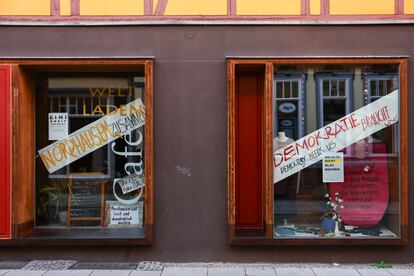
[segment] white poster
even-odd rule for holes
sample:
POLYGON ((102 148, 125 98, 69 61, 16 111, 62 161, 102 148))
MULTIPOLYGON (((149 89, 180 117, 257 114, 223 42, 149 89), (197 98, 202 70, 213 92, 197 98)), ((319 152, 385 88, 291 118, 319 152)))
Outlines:
POLYGON ((69 164, 125 135, 145 124, 145 110, 141 99, 137 99, 125 105, 121 106, 114 112, 101 118, 90 124, 74 132, 65 138, 58 141, 40 150, 39 154, 50 174, 69 164))
POLYGON ((339 152, 335 153, 328 153, 324 154, 322 165, 323 173, 323 181, 324 183, 335 182, 344 182, 344 159, 343 154, 342 152, 339 152))
POLYGON ((326 152, 336 152, 358 141, 367 137, 380 130, 398 122, 399 118, 399 94, 397 90, 371 103, 304 137, 274 152, 273 162, 274 176, 274 184, 282 180, 321 160, 326 152))
POLYGON ((127 205, 121 204, 115 201, 106 201, 105 211, 106 213, 105 225, 109 227, 114 226, 124 227, 133 226, 143 226, 143 201, 139 201, 137 204, 131 205, 127 205))
POLYGON ((48 116, 48 128, 49 140, 52 141, 63 139, 68 136, 68 113, 49 113, 48 116))

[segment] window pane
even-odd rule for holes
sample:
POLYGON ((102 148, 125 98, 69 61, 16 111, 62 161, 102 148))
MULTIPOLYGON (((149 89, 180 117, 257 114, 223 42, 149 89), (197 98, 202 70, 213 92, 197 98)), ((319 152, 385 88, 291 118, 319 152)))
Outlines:
POLYGON ((335 80, 331 80, 331 96, 338 96, 338 87, 337 83, 339 83, 335 80))
POLYGON ((378 96, 382 96, 386 93, 384 93, 386 88, 384 85, 384 81, 383 80, 379 80, 378 83, 378 96))
POLYGON ((292 81, 292 97, 297 98, 298 98, 299 91, 298 88, 298 82, 294 81, 293 83, 292 81))
POLYGON ((325 97, 329 97, 330 95, 329 83, 331 83, 327 80, 324 80, 323 83, 323 96, 325 97))
POLYGON ((390 79, 388 80, 387 81, 387 94, 392 92, 394 89, 394 81, 390 79))
POLYGON ((45 88, 37 90, 36 141, 41 158, 36 158, 36 227, 51 228, 89 227, 87 231, 94 231, 110 238, 112 232, 107 230, 114 228, 124 231, 125 235, 131 234, 136 238, 138 233, 143 233, 144 208, 143 193, 145 185, 144 178, 144 128, 141 122, 142 110, 138 108, 143 100, 143 90, 135 87, 143 87, 143 82, 132 82, 133 78, 130 74, 114 74, 114 76, 80 73, 73 73, 73 76, 53 76, 43 75, 36 81, 48 83, 45 88), (49 104, 44 103, 41 99, 49 97, 49 104), (54 108, 58 96, 59 111, 54 108))
POLYGON ((286 81, 284 83, 284 98, 290 98, 291 96, 291 89, 290 91, 291 87, 290 82, 286 81))
POLYGON ((277 82, 276 85, 276 97, 279 98, 283 98, 283 83, 281 82, 277 82))
POLYGON ((377 81, 376 80, 372 80, 374 81, 371 81, 371 96, 376 96, 378 95, 377 90, 378 89, 377 85, 377 81))
POLYGON ((338 86, 339 96, 344 96, 346 95, 345 80, 339 80, 338 82, 338 86))
POLYGON ((323 115, 324 121, 323 125, 326 125, 335 121, 339 119, 345 115, 346 113, 346 100, 338 99, 334 99, 336 100, 324 100, 323 105, 323 115))

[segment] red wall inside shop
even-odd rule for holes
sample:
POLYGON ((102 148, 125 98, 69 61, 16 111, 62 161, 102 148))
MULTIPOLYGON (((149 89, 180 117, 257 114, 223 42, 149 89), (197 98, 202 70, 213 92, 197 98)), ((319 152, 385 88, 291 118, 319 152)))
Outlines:
POLYGON ((0 65, 0 137, 0 238, 6 238, 10 237, 10 166, 9 158, 10 156, 9 150, 10 146, 10 131, 9 118, 10 103, 9 99, 10 83, 10 67, 7 65, 0 65))
POLYGON ((263 75, 259 72, 249 72, 239 73, 236 86, 236 103, 236 172, 236 228, 241 229, 251 229, 262 228, 262 158, 262 111, 262 107, 263 75))

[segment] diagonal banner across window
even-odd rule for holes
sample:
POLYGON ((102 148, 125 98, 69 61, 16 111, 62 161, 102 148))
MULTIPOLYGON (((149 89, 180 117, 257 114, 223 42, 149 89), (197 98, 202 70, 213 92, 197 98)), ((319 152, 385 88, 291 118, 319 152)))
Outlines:
POLYGON ((137 129, 145 124, 145 110, 142 100, 139 98, 125 105, 120 106, 117 110, 74 132, 68 136, 38 151, 41 158, 49 172, 52 173, 79 159, 88 154, 137 129))
POLYGON ((347 115, 328 125, 323 127, 300 139, 274 152, 273 162, 274 178, 274 184, 294 174, 323 159, 324 153, 336 152, 389 126, 398 122, 399 118, 399 92, 396 90, 391 93, 347 115))

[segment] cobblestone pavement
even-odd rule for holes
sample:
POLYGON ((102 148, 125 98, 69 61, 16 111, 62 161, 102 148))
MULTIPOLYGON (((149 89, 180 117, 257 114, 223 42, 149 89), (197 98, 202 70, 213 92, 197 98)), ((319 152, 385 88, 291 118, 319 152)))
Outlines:
POLYGON ((274 264, 262 263, 258 264, 236 263, 165 263, 149 261, 134 263, 84 263, 71 260, 35 260, 28 262, 0 262, 0 276, 4 275, 11 276, 15 275, 42 276, 102 276, 111 275, 130 276, 377 276, 414 276, 414 264, 394 264, 389 268, 376 268, 368 264, 328 264, 318 263, 306 264, 302 263, 280 264, 274 264))

